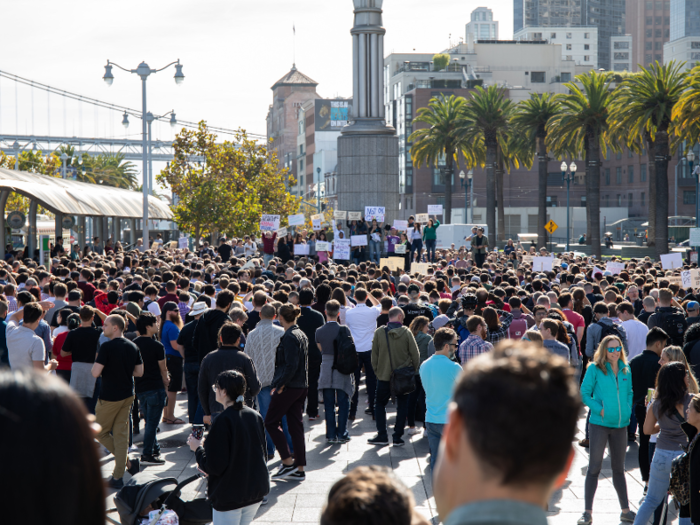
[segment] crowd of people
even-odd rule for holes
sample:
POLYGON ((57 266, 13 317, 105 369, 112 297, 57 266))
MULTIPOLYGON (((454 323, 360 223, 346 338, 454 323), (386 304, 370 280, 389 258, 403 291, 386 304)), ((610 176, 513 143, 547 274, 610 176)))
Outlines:
MULTIPOLYGON (((643 525, 664 512, 674 459, 694 442, 700 411, 696 373, 700 364, 700 290, 678 286, 679 269, 666 270, 650 259, 625 261, 623 269, 600 272, 603 262, 569 253, 560 254, 551 271, 534 271, 521 248, 511 244, 502 252, 490 251, 482 230, 474 229, 470 250, 460 247, 436 251, 430 235, 406 246, 407 256, 421 258, 422 241, 426 240, 428 268, 423 274, 378 265, 378 246, 358 255, 356 262, 287 253, 273 232, 263 235, 261 248, 248 236, 239 254, 237 240, 198 250, 93 251, 75 260, 57 251, 48 268, 28 259, 0 263, 0 320, 0 361, 12 370, 0 376, 0 417, 24 433, 34 431, 39 417, 61 428, 70 420, 41 416, 45 408, 20 406, 22 395, 51 399, 59 411, 95 424, 79 424, 114 457, 114 470, 106 485, 117 490, 144 465, 163 465, 157 435, 158 425, 190 425, 207 430, 203 436, 193 432, 188 441, 200 470, 207 475, 214 523, 250 523, 270 491, 270 481, 304 481, 307 476, 305 422, 325 418, 327 447, 348 443, 359 409, 373 419, 377 431, 368 444, 403 447, 408 439, 427 439, 436 504, 444 523, 483 523, 487 516, 518 516, 520 523, 541 523, 549 493, 566 478, 578 419, 588 407, 582 446, 589 449, 582 525, 593 521, 593 503, 606 447, 609 452, 622 521, 643 525), (628 443, 637 440, 646 496, 636 515, 629 507, 625 477, 625 456, 628 443), (187 420, 177 418, 174 409, 178 392, 187 393, 187 420), (128 454, 134 435, 144 432, 141 455, 128 454), (393 428, 389 429, 387 406, 393 401, 397 410, 393 428), (546 440, 531 429, 534 421, 548 429, 546 440), (502 505, 487 502, 494 493, 512 502, 502 505), (282 463, 270 474, 267 465, 277 454, 282 463)), ((409 493, 390 473, 375 467, 352 472, 333 487, 320 521, 330 525, 360 521, 402 523, 416 522, 409 493)), ((681 523, 700 523, 698 495, 680 509, 681 523)), ((393 233, 375 222, 347 225, 383 239, 393 233)), ((699 456, 691 455, 691 488, 700 482, 699 456)), ((99 469, 99 463, 88 456, 81 467, 99 469)), ((420 232, 440 227, 433 219, 420 232)))

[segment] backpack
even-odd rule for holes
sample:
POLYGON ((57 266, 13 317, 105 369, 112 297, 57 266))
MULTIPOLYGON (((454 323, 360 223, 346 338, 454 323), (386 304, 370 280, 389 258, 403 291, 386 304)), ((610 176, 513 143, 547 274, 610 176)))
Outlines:
POLYGON ((687 322, 683 314, 679 311, 672 312, 656 312, 659 319, 656 324, 666 332, 672 340, 674 345, 681 346, 683 345, 683 337, 687 327, 687 322))
POLYGON ((334 340, 334 362, 332 368, 342 374, 347 375, 355 373, 359 363, 355 345, 351 334, 347 327, 340 326, 338 334, 334 340))
MULTIPOLYGON (((697 441, 698 434, 687 447, 686 452, 672 460, 671 476, 668 490, 673 496, 677 503, 681 505, 688 505, 690 501, 690 455, 697 441)), ((675 417, 683 424, 685 422, 676 409, 675 417)))
POLYGON ((466 327, 465 327, 461 321, 462 320, 458 320, 455 330, 457 333, 459 337, 459 344, 461 345, 462 342, 467 339, 470 334, 466 327))
POLYGON ((527 322, 525 318, 521 317, 516 319, 513 319, 507 331, 508 338, 517 340, 521 340, 528 328, 527 322))
POLYGON ((595 324, 598 324, 601 328, 600 342, 606 337, 609 336, 614 336, 621 340, 621 335, 615 324, 609 325, 599 322, 595 324))

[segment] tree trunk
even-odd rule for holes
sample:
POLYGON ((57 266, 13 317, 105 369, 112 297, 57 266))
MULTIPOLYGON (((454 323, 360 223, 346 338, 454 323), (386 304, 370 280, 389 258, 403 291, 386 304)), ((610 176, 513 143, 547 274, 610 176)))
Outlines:
POLYGON ((505 214, 504 191, 504 162, 502 152, 499 147, 497 150, 497 165, 495 173, 497 196, 496 194, 497 203, 498 223, 497 238, 499 242, 505 242, 505 214))
POLYGON ((496 197, 495 178, 496 148, 497 144, 496 140, 487 138, 486 143, 486 202, 487 206, 486 217, 486 223, 488 227, 488 236, 489 244, 491 248, 496 245, 496 236, 495 225, 496 227, 495 202, 496 197))
POLYGON ((445 224, 451 224, 452 199, 452 184, 454 177, 454 151, 446 148, 446 172, 444 177, 445 193, 445 200, 443 220, 445 224))
POLYGON ((601 171, 600 160, 600 144, 597 136, 591 136, 588 144, 587 159, 587 163, 589 166, 589 188, 587 200, 587 214, 590 222, 589 235, 591 243, 591 252, 597 259, 601 260, 601 242, 600 219, 600 175, 601 171))
POLYGON ((647 246, 655 246, 657 207, 657 184, 656 165, 654 160, 656 144, 652 141, 650 136, 646 134, 645 139, 647 154, 647 172, 649 188, 648 195, 649 196, 648 203, 649 205, 647 246))
POLYGON ((548 162, 545 141, 545 135, 538 135, 537 139, 538 159, 538 218, 537 223, 538 247, 542 247, 546 245, 546 233, 545 226, 547 222, 547 192, 548 162))
POLYGON ((589 163, 590 156, 589 149, 589 140, 587 134, 584 138, 584 154, 586 158, 585 161, 585 177, 586 199, 586 245, 592 245, 591 240, 591 215, 592 217, 591 208, 591 199, 590 199, 592 184, 592 172, 589 163))
POLYGON ((657 260, 660 260, 660 255, 668 253, 668 228, 669 206, 668 175, 669 143, 668 134, 665 130, 659 130, 656 136, 654 152, 655 156, 656 202, 655 206, 656 210, 655 219, 655 235, 654 237, 656 250, 657 260))

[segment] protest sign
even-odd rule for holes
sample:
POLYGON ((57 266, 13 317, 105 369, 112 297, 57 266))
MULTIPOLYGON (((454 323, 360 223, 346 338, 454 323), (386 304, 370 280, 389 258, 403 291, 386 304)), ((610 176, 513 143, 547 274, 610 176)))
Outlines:
POLYGON ((321 230, 321 220, 320 218, 318 219, 313 219, 312 222, 312 229, 315 231, 321 230))
POLYGON ((406 220, 399 220, 395 219, 393 223, 393 228, 399 231, 403 231, 407 230, 408 226, 408 221, 406 220))
POLYGON ((334 249, 333 252, 333 260, 350 260, 350 240, 346 239, 335 239, 333 242, 334 249))
POLYGON ((288 232, 286 227, 284 227, 277 230, 277 235, 278 237, 282 237, 286 236, 288 232))
POLYGON ((348 212, 348 220, 360 220, 362 217, 362 212, 348 212))
POLYGON ((188 238, 186 237, 180 237, 178 241, 178 248, 180 249, 184 249, 188 248, 188 238))
POLYGON ((367 246, 368 243, 366 235, 352 235, 351 238, 351 242, 353 247, 358 246, 367 246))
POLYGON ((700 288, 700 270, 696 269, 681 272, 682 286, 684 289, 691 288, 695 289, 700 288))
POLYGON ((430 215, 442 215, 443 213, 443 205, 439 204, 437 205, 428 205, 427 207, 429 216, 430 215))
POLYGON ((295 244, 294 247, 294 255, 309 255, 309 248, 310 248, 308 244, 295 244))
POLYGON ((288 225, 291 226, 303 225, 305 221, 305 219, 304 214, 296 214, 288 217, 288 225))
POLYGON ((323 219, 323 215, 321 214, 313 214, 315 215, 311 215, 311 220, 321 220, 323 219))
POLYGON ((407 252, 406 251, 407 246, 405 244, 401 244, 399 245, 395 245, 394 250, 395 253, 399 255, 403 255, 407 252))
POLYGON ((606 266, 606 270, 610 272, 614 275, 619 274, 623 269, 624 271, 625 264, 623 263, 612 262, 608 262, 606 266))
POLYGON ((330 243, 326 241, 316 241, 316 251, 329 251, 330 249, 330 243))
POLYGON ((261 218, 260 225, 260 229, 263 231, 274 231, 279 229, 280 221, 280 215, 275 215, 263 214, 261 218))
POLYGON ((385 214, 385 207, 365 206, 365 220, 368 221, 375 219, 379 222, 383 222, 385 214))
POLYGON ((532 256, 526 255, 522 257, 522 263, 524 264, 528 264, 532 265, 534 257, 535 256, 532 256))
POLYGON ((675 253, 663 254, 661 255, 662 269, 670 269, 681 268, 683 265, 683 259, 682 254, 678 252, 673 252, 675 253))
POLYGON ((551 271, 553 266, 553 258, 547 257, 534 257, 532 264, 532 271, 551 271))
POLYGON ((347 211, 343 211, 335 210, 333 216, 334 220, 346 220, 347 216, 347 211))
POLYGON ((604 273, 603 270, 602 270, 596 266, 593 270, 592 273, 592 277, 594 277, 598 274, 602 277, 604 273))
POLYGON ((669 281, 669 285, 676 285, 679 287, 683 287, 683 280, 682 276, 679 276, 676 275, 672 276, 664 277, 669 281))
POLYGON ((390 257, 388 258, 381 258, 380 261, 379 267, 382 268, 386 266, 391 270, 402 270, 404 267, 404 259, 401 257, 390 257))
POLYGON ((427 213, 423 213, 421 214, 416 214, 416 222, 423 224, 427 224, 427 223, 429 219, 429 215, 427 213))
POLYGON ((415 262, 411 264, 411 273, 414 274, 418 273, 419 274, 427 275, 428 273, 428 269, 430 265, 427 263, 415 263, 415 262))

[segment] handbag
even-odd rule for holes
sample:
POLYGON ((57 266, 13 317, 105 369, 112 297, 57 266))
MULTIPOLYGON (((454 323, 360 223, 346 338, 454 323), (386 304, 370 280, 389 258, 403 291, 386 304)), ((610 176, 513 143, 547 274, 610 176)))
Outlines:
MULTIPOLYGON (((671 477, 669 485, 669 491, 679 505, 688 505, 690 501, 690 455, 699 435, 696 435, 694 439, 689 444, 685 453, 673 459, 671 470, 671 477)), ((677 410, 675 410, 675 416, 682 425, 686 423, 677 410)))
POLYGON ((390 389, 394 396, 405 395, 412 393, 416 389, 415 374, 415 370, 413 366, 402 367, 398 369, 394 369, 389 340, 388 335, 388 326, 384 329, 387 342, 387 348, 389 355, 390 364, 392 371, 390 382, 390 389))

